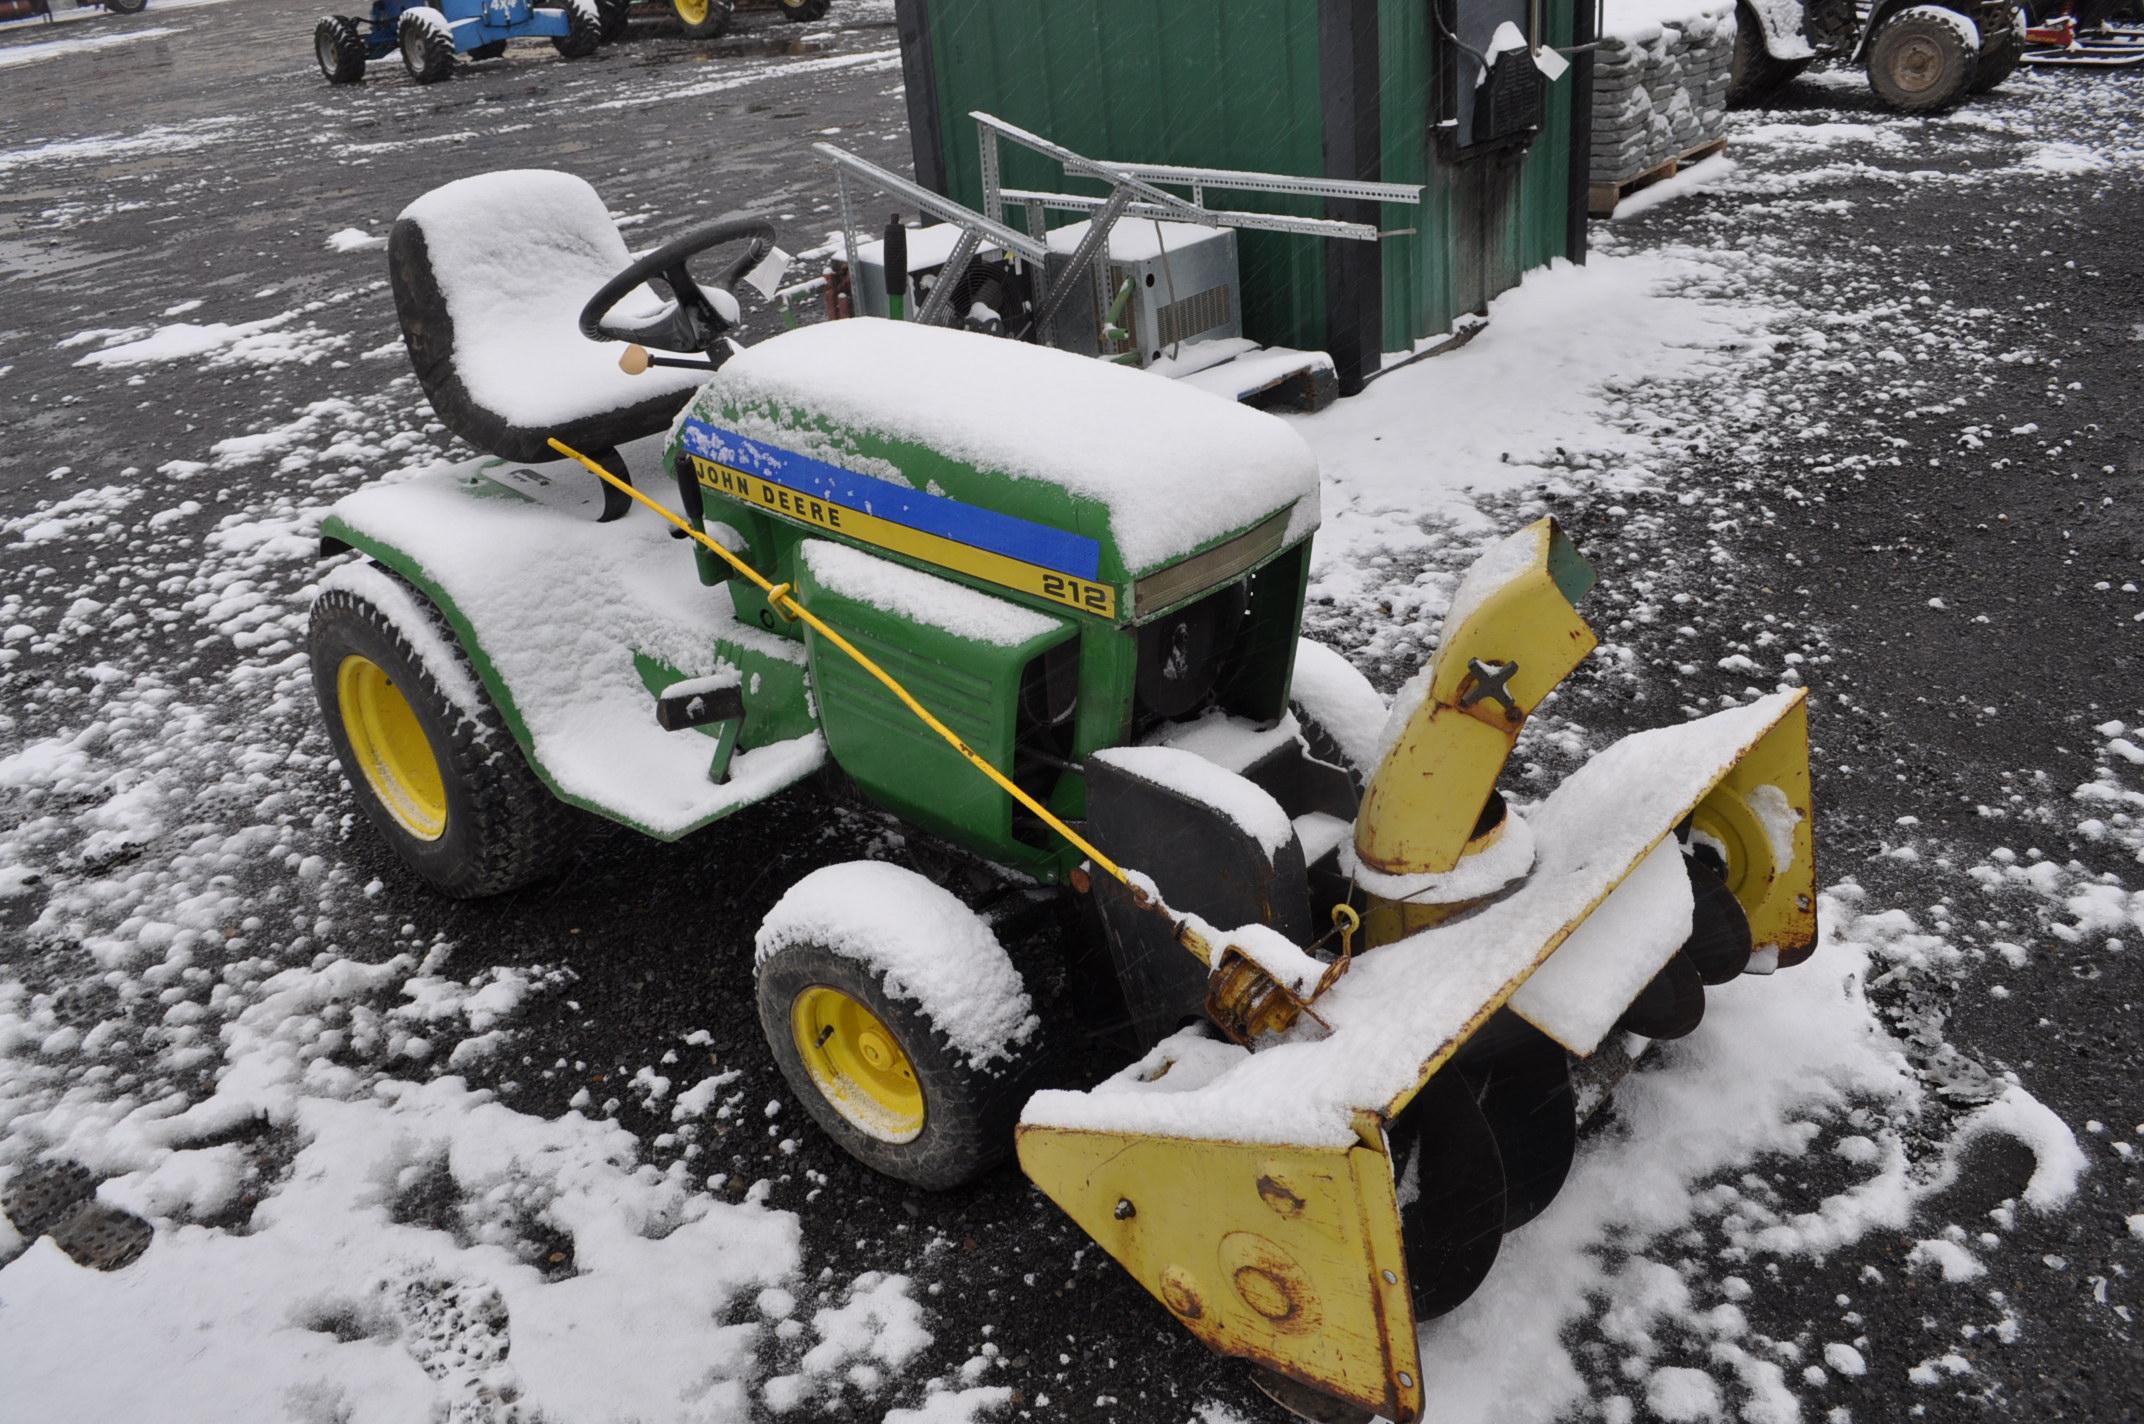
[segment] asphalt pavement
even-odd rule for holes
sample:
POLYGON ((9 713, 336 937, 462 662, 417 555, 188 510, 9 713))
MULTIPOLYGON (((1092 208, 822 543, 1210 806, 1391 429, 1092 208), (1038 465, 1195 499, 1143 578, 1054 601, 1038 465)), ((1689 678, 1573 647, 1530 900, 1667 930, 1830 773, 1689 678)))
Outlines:
MULTIPOLYGON (((2015 971, 1993 946, 2045 932, 2045 908, 2020 895, 1974 900, 1968 871, 2028 846, 2133 884, 2141 871, 2116 842, 2082 840, 2052 811, 2098 772, 2093 724, 2144 721, 2144 437, 2144 170, 2126 169, 1909 183, 1903 173, 1975 174, 2078 125, 2144 124, 2144 84, 2096 76, 2060 93, 2035 78, 1983 107, 2008 128, 1980 149, 1956 126, 1828 173, 1820 191, 1727 186, 1597 231, 1614 251, 1691 241, 1796 253, 1770 296, 1846 322, 1898 322, 1915 391, 1875 400, 1871 370, 1783 349, 1751 354, 1794 399, 1695 430, 1667 489, 1546 500, 1604 567, 1668 569, 1693 599, 1669 622, 1634 624, 1619 639, 1664 679, 1698 647, 1791 646, 1823 689, 1816 760, 1822 873, 1941 923, 1964 956, 1943 974, 1900 974, 1878 997, 1918 1069, 1966 1109, 2012 1072, 2066 1121, 2127 1137, 2144 1121, 2141 943, 2015 971)), ((62 587, 104 586, 111 610, 64 644, 15 665, 0 746, 68 727, 110 676, 145 675, 102 631, 132 601, 197 600, 188 544, 219 536, 219 509, 332 494, 450 445, 407 376, 377 240, 401 206, 438 182, 499 167, 563 167, 595 183, 637 247, 730 211, 772 216, 794 249, 835 226, 828 175, 802 155, 824 137, 896 169, 909 166, 891 5, 838 0, 829 20, 803 27, 748 12, 728 39, 697 45, 655 17, 591 60, 568 65, 537 45, 421 89, 387 61, 357 90, 329 90, 311 66, 313 9, 284 0, 165 6, 144 13, 55 26, 69 37, 156 28, 150 36, 12 64, 11 52, 60 37, 8 28, 0 49, 0 518, 20 518, 82 486, 136 481, 186 503, 154 527, 6 552, 6 580, 34 604, 62 587), (250 358, 166 368, 79 366, 84 333, 153 328, 192 301, 219 322, 264 322, 250 358), (223 459, 222 441, 295 429, 266 459, 223 459)), ((360 825, 310 810, 307 834, 380 885, 338 938, 359 955, 446 936, 470 964, 543 965, 556 975, 489 1083, 518 1108, 554 1114, 591 1086, 661 1161, 668 1114, 619 1081, 710 1025, 753 1032, 750 930, 797 875, 885 842, 872 817, 784 800, 674 847, 601 834, 559 884, 483 906, 423 896, 360 825)), ((927 1279, 941 1342, 918 1369, 952 1369, 988 1334, 1023 1402, 1054 1395, 1060 1417, 1182 1420, 1203 1404, 1274 1418, 1234 1365, 1210 1356, 1012 1171, 940 1198, 889 1187, 807 1131, 751 1112, 721 1126, 705 1148, 729 1160, 732 1194, 767 1177, 773 1203, 806 1213, 807 1272, 902 1260, 927 1279)), ((1792 1342, 1852 1304, 1870 1335, 1943 1347, 1973 1310, 2026 1320, 2022 1342, 1975 1353, 1970 1378, 1932 1388, 1895 1371, 1851 1382, 1850 1419, 2144 1420, 2143 1244, 2123 1220, 2144 1207, 2137 1170, 2084 1135, 2094 1166, 2067 1212, 2021 1216, 1975 1302, 1937 1301, 1903 1263, 1913 1231, 1879 1231, 1833 1258, 1772 1270, 1744 1309, 1752 1334, 1792 1342)), ((190 636, 154 653, 154 674, 198 692, 289 646, 190 636)), ((40 905, 34 896, 0 899, 0 928, 25 979, 48 991, 70 974, 65 945, 20 939, 40 905)), ((1797 85, 1768 118, 1896 126, 1853 84, 1797 85)), ((1992 1144, 1944 1206, 1963 1221, 2017 1195, 2030 1162, 1992 1144)), ((1569 693, 1599 734, 1658 720, 1612 683, 1580 680, 1569 693)), ((1775 1189, 1806 1205, 1840 1184, 1835 1166, 1769 1163, 1775 1189)), ((1745 682, 1706 658, 1675 696, 1694 707, 1745 682)), ((1592 1325, 1580 1346, 1603 1396, 1614 1389, 1618 1355, 1592 1325)), ((784 1096, 771 1065, 739 1059, 743 1102, 784 1096)), ((291 708, 262 705, 263 726, 294 725, 291 708)))

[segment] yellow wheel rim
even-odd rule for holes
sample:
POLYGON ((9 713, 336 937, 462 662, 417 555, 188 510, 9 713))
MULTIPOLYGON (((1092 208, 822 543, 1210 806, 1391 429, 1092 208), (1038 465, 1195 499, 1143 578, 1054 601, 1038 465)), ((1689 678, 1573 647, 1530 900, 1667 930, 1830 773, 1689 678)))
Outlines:
POLYGON ((689 25, 699 25, 705 23, 708 17, 710 8, 710 0, 673 0, 674 9, 680 20, 689 25))
POLYGON ((382 667, 361 655, 345 656, 337 672, 337 701, 344 731, 361 772, 374 795, 403 830, 420 841, 435 841, 444 833, 447 817, 444 779, 436 757, 411 704, 382 667))
POLYGON ((813 984, 797 995, 792 1004, 792 1032, 796 1049, 821 1096, 854 1126, 875 1138, 892 1143, 906 1143, 921 1133, 925 1119, 924 1096, 909 1057, 895 1034, 863 1003, 837 988, 813 984))
POLYGON ((1746 906, 1757 903, 1777 871, 1771 847, 1762 824, 1741 797, 1722 787, 1706 799, 1695 811, 1692 824, 1692 840, 1716 846, 1726 863, 1722 876, 1729 890, 1746 906))

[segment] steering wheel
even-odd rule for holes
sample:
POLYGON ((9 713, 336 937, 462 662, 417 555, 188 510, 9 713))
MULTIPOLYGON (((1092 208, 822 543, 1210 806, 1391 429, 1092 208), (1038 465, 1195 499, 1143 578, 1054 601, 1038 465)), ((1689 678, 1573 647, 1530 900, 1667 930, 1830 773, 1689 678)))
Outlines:
POLYGON ((733 286, 776 246, 774 225, 762 219, 740 218, 720 221, 687 233, 638 259, 607 281, 589 300, 580 313, 579 329, 589 340, 630 342, 659 350, 702 352, 712 366, 719 366, 730 352, 725 334, 742 320, 733 286), (610 321, 610 312, 626 295, 652 278, 660 279, 671 291, 674 300, 668 311, 637 326, 610 321), (745 253, 726 269, 711 289, 703 289, 687 272, 687 259, 701 252, 736 241, 749 241, 745 253))

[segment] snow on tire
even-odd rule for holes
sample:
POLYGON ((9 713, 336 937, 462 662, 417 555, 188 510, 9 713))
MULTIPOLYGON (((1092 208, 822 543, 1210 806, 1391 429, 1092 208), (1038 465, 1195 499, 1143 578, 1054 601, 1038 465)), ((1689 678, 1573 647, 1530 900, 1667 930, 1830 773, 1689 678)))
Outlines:
POLYGON ((568 0, 565 9, 569 29, 566 35, 553 37, 552 44, 563 58, 570 60, 585 58, 595 53, 604 43, 603 21, 594 0, 568 0))
POLYGON ((1870 87, 1888 106, 1903 112, 1929 112, 1948 108, 1964 97, 1979 65, 1981 37, 1978 27, 1968 16, 1939 6, 1917 5, 1896 12, 1881 25, 1868 49, 1867 64, 1870 87))
POLYGON ((314 687, 335 752, 362 810, 403 861, 438 891, 458 899, 502 894, 549 876, 570 856, 583 823, 578 813, 557 799, 536 777, 436 611, 412 588, 372 564, 350 564, 331 572, 313 606, 308 644, 314 687))
POLYGON ((1313 755, 1343 766, 1361 780, 1374 771, 1389 711, 1386 700, 1360 671, 1332 648, 1308 638, 1299 638, 1289 698, 1313 755))
POLYGON ((769 1048, 791 1089, 817 1123, 854 1158, 881 1173, 923 1188, 946 1189, 973 1180, 1008 1157, 1038 1050, 1040 1025, 1021 975, 987 923, 949 892, 906 868, 878 862, 847 862, 818 870, 793 886, 769 913, 756 938, 758 1013, 769 1048))
POLYGON ((412 80, 421 85, 444 80, 452 72, 456 50, 451 27, 443 14, 435 8, 420 6, 403 12, 397 28, 397 41, 405 67, 412 80))

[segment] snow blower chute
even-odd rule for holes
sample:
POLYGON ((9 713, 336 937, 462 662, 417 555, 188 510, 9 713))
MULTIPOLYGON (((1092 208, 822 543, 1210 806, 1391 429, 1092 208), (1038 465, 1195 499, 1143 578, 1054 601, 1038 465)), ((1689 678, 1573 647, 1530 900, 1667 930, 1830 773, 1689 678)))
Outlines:
POLYGON ((1496 784, 1529 715, 1595 643, 1575 608, 1593 572, 1547 519, 1494 544, 1458 585, 1438 655, 1391 709, 1341 658, 1299 636, 1319 494, 1315 459, 1287 422, 1151 375, 1044 347, 906 321, 850 319, 734 346, 738 281, 774 287, 766 224, 724 221, 632 260, 595 192, 566 174, 512 173, 462 180, 413 203, 390 239, 390 270, 414 366, 441 420, 495 457, 359 490, 330 513, 324 547, 364 555, 324 577, 310 637, 315 686, 352 792, 375 827, 423 879, 463 898, 515 890, 565 864, 586 810, 670 841, 821 775, 902 823, 901 858, 819 868, 781 898, 756 935, 757 1009, 768 1049, 802 1105, 839 1145, 878 1171, 929 1188, 971 1180, 1016 1150, 1025 1172, 1204 1343, 1263 1366, 1269 1384, 1411 1421, 1425 1404, 1414 1328, 1476 1287, 1505 1233, 1543 1209, 1569 1170, 1581 1108, 1635 1044, 1692 1030, 1712 983, 1797 962, 1815 943, 1807 727, 1798 691, 1616 742, 1535 806, 1508 806, 1496 784), (1133 1066, 1075 1092, 1052 1042, 1104 1039, 1133 1066), (746 245, 719 283, 695 285, 686 262, 722 244, 746 245), (675 507, 630 482, 660 451, 675 507), (582 337, 633 343, 622 367, 582 337))

